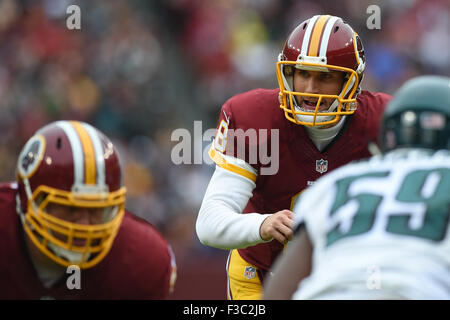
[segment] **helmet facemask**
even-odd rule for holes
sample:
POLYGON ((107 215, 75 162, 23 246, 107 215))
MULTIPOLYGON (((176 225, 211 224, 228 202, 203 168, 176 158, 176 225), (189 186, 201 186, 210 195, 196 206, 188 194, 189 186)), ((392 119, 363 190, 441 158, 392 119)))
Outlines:
POLYGON ((357 107, 356 98, 360 80, 358 75, 354 70, 347 68, 325 64, 321 64, 309 62, 299 62, 303 59, 300 55, 298 61, 294 62, 281 60, 277 64, 277 76, 280 89, 280 107, 285 113, 287 119, 297 124, 309 126, 319 126, 335 124, 345 115, 349 115, 355 112, 357 107), (345 72, 344 82, 340 93, 336 95, 328 94, 318 94, 299 92, 294 91, 293 84, 294 68, 311 71, 328 72, 335 71, 345 72), (316 108, 313 110, 308 110, 300 107, 296 97, 309 97, 317 100, 316 108), (319 111, 319 108, 323 99, 335 99, 327 110, 319 111))
POLYGON ((81 194, 55 189, 41 185, 36 189, 28 200, 27 211, 23 216, 24 222, 24 229, 32 241, 44 254, 57 263, 66 267, 70 265, 77 265, 81 268, 89 268, 100 262, 109 251, 120 226, 124 213, 125 191, 123 187, 115 192, 102 194, 81 194), (84 224, 74 223, 57 217, 46 209, 55 205, 74 211, 78 208, 87 208, 89 215, 101 216, 98 224, 84 224))

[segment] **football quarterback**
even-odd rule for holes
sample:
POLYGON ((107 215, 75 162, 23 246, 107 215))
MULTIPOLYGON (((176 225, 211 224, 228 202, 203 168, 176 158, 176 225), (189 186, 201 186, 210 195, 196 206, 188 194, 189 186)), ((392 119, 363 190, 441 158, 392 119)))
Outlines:
POLYGON ((339 17, 328 15, 317 15, 299 24, 287 38, 276 63, 276 73, 279 89, 257 89, 242 93, 231 98, 221 107, 216 136, 208 153, 214 161, 216 168, 205 194, 196 222, 197 235, 202 243, 209 246, 230 250, 227 266, 228 280, 228 299, 261 299, 262 285, 267 272, 292 235, 293 215, 292 206, 305 188, 313 184, 321 176, 351 161, 369 157, 368 145, 377 141, 379 122, 385 106, 391 97, 383 93, 375 93, 360 89, 366 62, 362 40, 349 24, 339 17), (271 165, 264 156, 266 150, 271 150, 271 159, 278 162, 276 172, 267 173, 267 167, 271 165))

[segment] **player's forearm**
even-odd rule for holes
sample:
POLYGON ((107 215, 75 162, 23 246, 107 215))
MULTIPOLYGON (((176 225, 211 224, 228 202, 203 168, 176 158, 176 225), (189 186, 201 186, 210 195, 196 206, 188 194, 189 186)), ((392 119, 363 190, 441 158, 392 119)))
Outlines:
POLYGON ((196 228, 197 234, 201 242, 206 245, 218 248, 227 249, 242 248, 262 242, 259 230, 263 220, 269 216, 256 213, 241 214, 250 199, 255 185, 252 181, 221 168, 217 167, 210 182, 197 218, 196 228))
POLYGON ((202 244, 222 249, 230 249, 243 248, 263 242, 259 232, 260 227, 263 221, 268 215, 264 215, 256 213, 241 214, 234 212, 228 207, 224 205, 219 205, 211 203, 210 205, 206 204, 202 209, 199 214, 201 218, 197 220, 196 228, 198 236, 202 244))

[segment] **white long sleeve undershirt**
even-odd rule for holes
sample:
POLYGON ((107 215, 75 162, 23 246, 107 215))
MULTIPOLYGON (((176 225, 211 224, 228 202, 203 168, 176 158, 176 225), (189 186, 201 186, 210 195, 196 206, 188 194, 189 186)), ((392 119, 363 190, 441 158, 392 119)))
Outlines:
POLYGON ((262 223, 270 214, 249 213, 241 214, 252 195, 252 191, 256 186, 254 182, 240 175, 217 166, 211 179, 205 194, 196 222, 196 229, 197 235, 202 244, 222 249, 235 249, 248 247, 265 241, 261 239, 260 232, 260 227, 262 223))

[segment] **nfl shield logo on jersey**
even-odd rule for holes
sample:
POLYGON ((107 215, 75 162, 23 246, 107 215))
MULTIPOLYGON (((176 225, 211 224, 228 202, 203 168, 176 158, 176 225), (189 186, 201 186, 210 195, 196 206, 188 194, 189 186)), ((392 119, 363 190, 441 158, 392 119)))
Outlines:
POLYGON ((244 274, 245 278, 250 279, 248 280, 255 278, 256 274, 256 268, 255 268, 251 266, 246 266, 244 272, 244 274))
POLYGON ((323 159, 319 159, 321 160, 316 160, 316 171, 322 174, 328 170, 328 161, 323 159))

